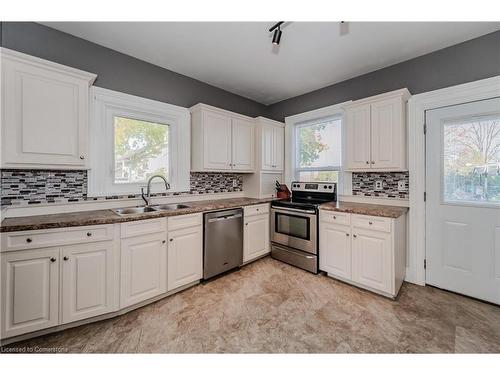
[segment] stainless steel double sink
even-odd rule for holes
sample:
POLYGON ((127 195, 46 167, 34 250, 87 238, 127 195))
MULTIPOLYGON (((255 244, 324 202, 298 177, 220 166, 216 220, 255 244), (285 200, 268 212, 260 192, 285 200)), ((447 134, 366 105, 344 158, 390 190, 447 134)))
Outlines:
POLYGON ((114 212, 121 216, 146 213, 152 212, 163 211, 168 211, 182 209, 192 207, 184 204, 162 204, 164 205, 141 206, 136 207, 132 207, 113 209, 114 212))

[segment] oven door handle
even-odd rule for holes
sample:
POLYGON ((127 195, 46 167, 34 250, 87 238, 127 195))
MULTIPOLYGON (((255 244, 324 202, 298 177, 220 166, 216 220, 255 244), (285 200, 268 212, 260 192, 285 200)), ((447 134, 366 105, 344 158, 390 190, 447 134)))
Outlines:
POLYGON ((316 211, 314 210, 307 210, 284 207, 276 206, 271 208, 276 211, 284 211, 300 213, 312 214, 316 214, 316 211))

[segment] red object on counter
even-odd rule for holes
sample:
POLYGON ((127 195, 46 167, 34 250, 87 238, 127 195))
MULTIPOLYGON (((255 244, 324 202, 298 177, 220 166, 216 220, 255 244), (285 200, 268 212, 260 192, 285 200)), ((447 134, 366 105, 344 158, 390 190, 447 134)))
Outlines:
POLYGON ((277 194, 277 198, 284 199, 288 199, 291 197, 291 193, 286 184, 280 184, 281 191, 278 191, 277 194))

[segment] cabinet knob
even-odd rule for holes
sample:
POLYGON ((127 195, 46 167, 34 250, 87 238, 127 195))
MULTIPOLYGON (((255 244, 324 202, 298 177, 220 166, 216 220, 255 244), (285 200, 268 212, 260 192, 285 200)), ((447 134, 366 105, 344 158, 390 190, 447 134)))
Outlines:
POLYGON ((172 242, 173 240, 173 238, 170 238, 169 241, 172 242))
POLYGON ((333 219, 337 219, 337 218, 334 214, 333 219))
POLYGON ((371 161, 371 164, 375 164, 375 161, 371 161))
POLYGON ((346 236, 349 237, 351 235, 348 233, 346 233, 346 236))
POLYGON ((53 258, 50 258, 51 263, 52 262, 56 262, 57 259, 55 257, 51 257, 53 258))
POLYGON ((370 164, 370 162, 368 161, 366 161, 366 164, 370 164))
POLYGON ((80 155, 80 157, 79 157, 82 161, 83 159, 84 161, 85 157, 84 155, 80 155))
POLYGON ((87 232, 87 236, 90 237, 92 236, 92 233, 91 232, 87 232))
POLYGON ((369 225, 372 225, 373 223, 374 222, 369 221, 369 225))
POLYGON ((33 242, 32 241, 32 239, 30 238, 26 238, 26 242, 29 243, 33 242))
POLYGON ((354 236, 352 237, 357 238, 357 235, 355 234, 352 235, 354 236))
POLYGON ((64 256, 63 259, 64 261, 68 261, 69 259, 69 257, 68 256, 64 256))
POLYGON ((245 222, 245 226, 248 226, 248 221, 246 224, 245 222))
POLYGON ((162 240, 162 243, 165 244, 166 242, 166 240, 162 240))

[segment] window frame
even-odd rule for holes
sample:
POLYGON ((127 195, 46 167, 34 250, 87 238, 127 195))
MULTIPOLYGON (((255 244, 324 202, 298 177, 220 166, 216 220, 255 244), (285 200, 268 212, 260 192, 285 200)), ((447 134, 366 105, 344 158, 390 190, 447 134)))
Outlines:
MULTIPOLYGON (((97 87, 93 87, 90 92, 91 98, 91 120, 89 129, 90 169, 88 175, 88 197, 138 194, 146 182, 136 183, 124 183, 116 184, 114 180, 115 156, 114 117, 121 117, 168 125, 169 129, 169 164, 168 169, 171 188, 168 192, 174 192, 189 191, 190 153, 190 114, 188 109, 157 101, 97 87)), ((164 185, 160 181, 152 183, 152 191, 165 191, 164 185)))
POLYGON ((338 184, 340 184, 342 177, 342 160, 343 162, 342 154, 344 146, 341 138, 341 147, 340 165, 336 166, 316 167, 299 167, 300 153, 299 139, 298 135, 299 129, 306 127, 315 125, 324 122, 340 120, 341 133, 341 137, 343 139, 342 114, 335 114, 335 115, 323 117, 296 123, 294 127, 294 132, 293 139, 295 146, 295 150, 293 163, 294 167, 294 177, 296 181, 300 181, 299 177, 301 172, 305 172, 338 171, 338 184))

